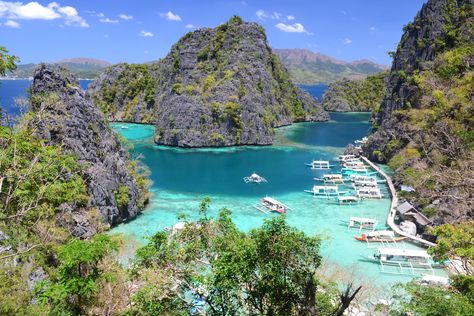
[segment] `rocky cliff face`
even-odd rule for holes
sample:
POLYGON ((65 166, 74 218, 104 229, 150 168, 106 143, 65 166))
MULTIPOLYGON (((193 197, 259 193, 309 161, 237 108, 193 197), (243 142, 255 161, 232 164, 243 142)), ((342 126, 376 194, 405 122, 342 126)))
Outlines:
POLYGON ((355 80, 343 79, 330 84, 323 96, 322 105, 325 110, 339 112, 363 112, 378 111, 379 106, 384 96, 385 90, 385 83, 388 73, 386 72, 382 72, 368 77, 364 79, 355 80))
POLYGON ((174 45, 167 57, 154 64, 144 66, 151 80, 141 80, 150 83, 148 92, 140 88, 137 99, 120 97, 118 91, 129 88, 125 85, 115 88, 115 83, 127 76, 127 66, 119 65, 106 72, 91 86, 91 94, 97 104, 101 104, 111 118, 123 118, 142 122, 144 116, 156 121, 157 129, 155 140, 158 144, 187 147, 245 145, 250 144, 267 145, 273 142, 274 127, 287 125, 297 121, 315 121, 328 120, 328 116, 311 96, 291 83, 287 72, 269 46, 263 28, 255 23, 244 23, 239 17, 233 17, 226 23, 216 28, 201 29, 187 34, 174 45), (121 113, 133 113, 122 117, 121 113), (143 102, 147 97, 149 102, 143 102))
MULTIPOLYGON (((134 166, 130 163, 128 155, 118 138, 111 130, 106 119, 99 108, 93 104, 79 85, 78 81, 66 69, 59 66, 47 65, 40 65, 36 70, 31 91, 31 118, 28 122, 30 128, 37 137, 45 140, 47 144, 63 146, 65 152, 74 154, 82 167, 82 176, 86 183, 90 197, 89 208, 96 208, 108 224, 115 224, 134 217, 142 209, 146 195, 145 189, 140 183, 140 177, 137 173, 134 166)), ((76 223, 73 234, 77 236, 90 235, 90 229, 83 217, 84 213, 74 213, 73 217, 76 223)), ((74 205, 62 205, 63 212, 74 212, 74 205)))
POLYGON ((369 137, 369 141, 364 147, 365 154, 376 160, 389 163, 396 171, 395 180, 398 185, 407 184, 415 188, 415 193, 401 193, 421 209, 437 223, 456 222, 474 217, 473 149, 474 133, 473 87, 472 85, 474 57, 474 33, 473 0, 430 0, 425 4, 412 22, 405 26, 403 35, 394 57, 392 68, 386 86, 387 92, 379 110, 374 113, 375 126, 376 131, 369 137))

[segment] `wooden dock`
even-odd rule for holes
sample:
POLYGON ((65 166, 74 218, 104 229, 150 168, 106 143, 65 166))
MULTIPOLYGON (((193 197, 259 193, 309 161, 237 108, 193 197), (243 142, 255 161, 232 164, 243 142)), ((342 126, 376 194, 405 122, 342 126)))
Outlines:
POLYGON ((387 183, 390 192, 392 197, 391 202, 390 210, 387 219, 387 223, 391 229, 399 235, 404 236, 415 242, 429 247, 432 246, 436 246, 436 244, 416 236, 407 233, 403 231, 395 224, 394 220, 396 213, 396 208, 398 204, 398 199, 396 191, 391 178, 384 172, 367 158, 363 156, 359 157, 368 164, 382 176, 384 177, 387 183))

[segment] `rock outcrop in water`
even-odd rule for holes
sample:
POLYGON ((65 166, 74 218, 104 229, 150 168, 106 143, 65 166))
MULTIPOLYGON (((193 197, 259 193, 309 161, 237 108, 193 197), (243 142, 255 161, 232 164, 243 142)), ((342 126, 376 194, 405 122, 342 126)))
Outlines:
POLYGON ((288 73, 267 43, 264 29, 256 23, 245 23, 238 17, 232 17, 228 22, 215 28, 205 28, 188 33, 175 44, 168 55, 157 63, 146 65, 117 65, 106 71, 91 86, 90 91, 95 103, 101 106, 111 119, 139 122, 155 122, 157 126, 155 141, 160 144, 184 147, 221 146, 256 144, 267 145, 272 143, 274 134, 273 128, 299 121, 322 121, 330 118, 310 95, 298 88, 290 81, 288 73))
POLYGON ((385 91, 385 81, 388 75, 388 72, 383 72, 378 74, 372 75, 364 79, 353 80, 343 79, 330 84, 323 96, 322 103, 323 108, 328 111, 343 112, 364 112, 377 111, 379 106, 383 99, 385 91))
MULTIPOLYGON (((106 119, 100 109, 93 104, 79 85, 78 81, 63 67, 43 64, 36 69, 31 92, 31 110, 34 114, 28 122, 30 128, 37 137, 44 140, 48 144, 61 146, 65 152, 75 155, 83 170, 81 175, 84 179, 90 195, 89 209, 96 208, 108 224, 115 224, 134 217, 143 208, 146 197, 146 188, 140 183, 141 179, 130 160, 127 152, 115 134, 111 130, 106 119)), ((75 222, 73 234, 77 236, 90 236, 93 232, 86 219, 84 210, 76 211, 74 205, 61 205, 61 212, 72 213, 75 222)))
POLYGON ((405 184, 414 188, 415 192, 403 192, 404 197, 411 201, 438 224, 449 222, 453 223, 474 218, 474 153, 474 103, 473 96, 474 34, 473 0, 429 0, 417 15, 413 22, 405 26, 403 35, 397 49, 386 86, 387 92, 379 110, 374 113, 376 131, 370 136, 367 144, 363 147, 365 154, 378 161, 387 162, 396 170, 395 181, 397 185, 405 184))

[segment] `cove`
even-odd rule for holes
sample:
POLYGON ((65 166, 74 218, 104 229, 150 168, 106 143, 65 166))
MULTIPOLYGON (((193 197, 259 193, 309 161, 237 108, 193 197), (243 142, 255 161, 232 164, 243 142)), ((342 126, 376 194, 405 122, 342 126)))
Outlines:
MULTIPOLYGON (((366 200, 356 205, 342 206, 335 204, 333 199, 318 198, 304 192, 312 187, 315 178, 329 171, 313 170, 304 165, 314 159, 335 160, 347 144, 368 134, 370 127, 368 113, 332 113, 330 121, 322 123, 300 123, 278 129, 274 146, 258 147, 249 146, 224 148, 180 149, 154 145, 153 139, 154 126, 112 122, 112 127, 130 142, 132 156, 141 156, 142 161, 150 170, 153 183, 151 190, 152 195, 150 203, 146 210, 134 220, 111 229, 112 234, 122 234, 128 242, 131 254, 134 248, 145 243, 147 237, 178 222, 178 216, 184 215, 190 220, 198 218, 198 205, 205 196, 212 198, 211 215, 215 217, 219 210, 225 207, 232 211, 232 217, 239 229, 246 231, 261 225, 264 219, 274 215, 263 214, 253 207, 263 196, 271 196, 291 207, 286 217, 290 224, 310 235, 320 235, 324 238, 322 253, 332 267, 339 266, 347 273, 353 273, 378 287, 387 287, 396 282, 411 280, 412 276, 386 274, 381 272, 378 264, 359 260, 372 254, 377 246, 373 244, 369 250, 366 243, 355 241, 354 236, 360 235, 359 230, 348 230, 347 223, 350 216, 371 217, 379 222, 378 229, 384 228, 390 205, 390 199, 386 188, 383 189, 384 198, 379 200, 366 200), (270 182, 262 184, 245 184, 242 178, 256 172, 270 182)), ((399 247, 414 248, 418 247, 408 243, 399 243, 399 247)), ((330 172, 338 172, 340 167, 335 167, 330 172)), ((349 186, 343 190, 352 190, 349 186)))

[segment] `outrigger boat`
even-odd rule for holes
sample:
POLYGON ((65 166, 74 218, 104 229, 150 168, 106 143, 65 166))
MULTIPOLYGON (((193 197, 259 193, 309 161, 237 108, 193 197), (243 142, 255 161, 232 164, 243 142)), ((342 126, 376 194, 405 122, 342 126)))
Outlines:
POLYGON ((255 208, 262 212, 266 214, 268 214, 268 212, 276 212, 282 214, 286 213, 288 209, 291 209, 289 207, 273 198, 269 197, 264 197, 263 199, 262 197, 260 204, 254 205, 255 208))
POLYGON ((246 177, 243 178, 244 182, 247 183, 256 183, 258 184, 263 183, 267 183, 268 181, 263 177, 262 177, 255 173, 252 173, 250 176, 246 177))
POLYGON ((377 220, 371 218, 355 217, 350 217, 349 220, 348 229, 351 228, 359 228, 359 232, 363 229, 375 230, 377 224, 377 220))
POLYGON ((380 188, 376 187, 359 187, 361 188, 356 188, 356 194, 359 198, 374 199, 379 199, 383 198, 383 196, 380 191, 380 188))
POLYGON ((387 181, 383 179, 377 179, 377 178, 373 176, 361 175, 355 174, 351 174, 353 175, 349 175, 349 179, 353 182, 358 181, 375 181, 378 183, 384 183, 387 181))
POLYGON ((319 178, 314 178, 315 181, 320 181, 326 183, 339 184, 343 184, 344 182, 344 180, 342 174, 326 174, 319 178))
POLYGON ((314 185, 312 189, 313 190, 305 190, 304 192, 310 193, 316 196, 327 196, 325 197, 332 196, 338 196, 338 195, 347 193, 347 191, 340 191, 338 190, 338 186, 329 186, 323 185, 325 186, 314 185))
POLYGON ((354 196, 337 196, 336 198, 336 202, 340 205, 348 205, 352 204, 357 203, 360 201, 358 197, 354 196))
POLYGON ((402 237, 395 237, 395 235, 393 231, 387 230, 384 230, 380 231, 375 231, 361 234, 361 236, 355 236, 354 238, 359 241, 372 242, 398 242, 403 240, 407 238, 407 237, 400 236, 402 237))
POLYGON ((338 158, 338 159, 340 162, 344 162, 352 159, 356 159, 358 158, 354 155, 340 155, 338 158))
POLYGON ((325 169, 329 169, 335 165, 330 165, 329 161, 319 160, 314 160, 310 163, 306 164, 308 166, 312 168, 310 169, 319 169, 323 170, 325 169))
POLYGON ((129 127, 124 125, 120 125, 120 128, 123 129, 129 129, 129 127))
POLYGON ((355 180, 353 181, 353 185, 356 189, 360 187, 368 187, 377 188, 378 185, 377 180, 372 178, 373 179, 355 180))
POLYGON ((342 173, 346 175, 364 175, 369 176, 377 174, 377 172, 372 172, 366 167, 362 168, 342 168, 342 173))
POLYGON ((343 163, 343 167, 350 168, 359 168, 366 167, 364 163, 362 161, 358 160, 350 160, 343 163))
POLYGON ((355 140, 354 143, 357 144, 365 144, 368 140, 368 138, 367 137, 363 137, 363 138, 359 140, 355 140))
POLYGON ((416 274, 414 270, 431 270, 433 273, 433 267, 441 267, 442 265, 435 263, 430 255, 425 250, 392 248, 378 248, 374 254, 365 258, 370 261, 379 262, 382 268, 382 272, 391 273, 383 269, 387 266, 394 266, 400 269, 399 274, 416 274), (409 271, 405 271, 406 268, 409 271))

